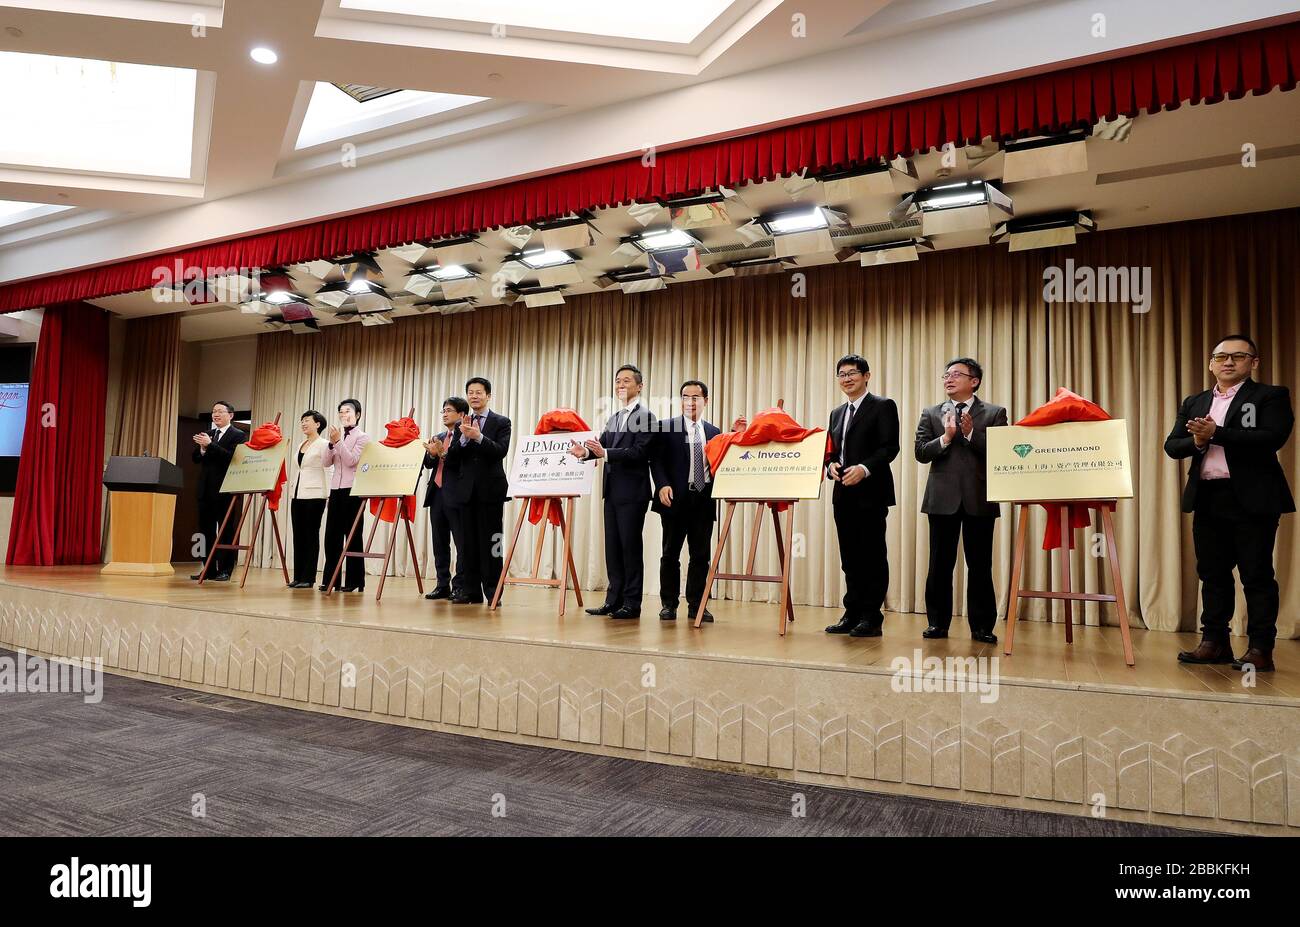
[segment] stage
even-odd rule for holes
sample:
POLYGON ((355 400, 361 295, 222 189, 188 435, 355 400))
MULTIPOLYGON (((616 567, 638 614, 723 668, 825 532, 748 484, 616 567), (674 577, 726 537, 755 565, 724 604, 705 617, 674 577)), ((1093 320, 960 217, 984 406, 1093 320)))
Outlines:
POLYGON ((1228 667, 1177 665, 1176 651, 1195 645, 1196 635, 1133 630, 1136 667, 1124 666, 1118 629, 1080 627, 1067 647, 1061 625, 1021 621, 1009 659, 999 646, 974 643, 958 624, 947 641, 922 641, 923 615, 888 615, 882 638, 858 639, 823 634, 839 611, 799 606, 788 636, 776 635, 776 605, 714 601, 715 623, 694 629, 681 608, 677 622, 659 622, 657 603, 647 599, 640 622, 587 616, 570 597, 566 618, 556 618, 556 591, 510 586, 502 609, 424 601, 411 579, 388 579, 382 603, 374 602, 375 576, 364 595, 286 589, 278 571, 252 570, 247 584, 193 584, 183 563, 170 580, 100 575, 98 567, 6 568, 0 574, 0 646, 50 656, 101 658, 112 673, 315 711, 557 748, 727 770, 784 780, 1241 833, 1300 835, 1300 641, 1279 641, 1276 674, 1260 674, 1251 689, 1228 667))

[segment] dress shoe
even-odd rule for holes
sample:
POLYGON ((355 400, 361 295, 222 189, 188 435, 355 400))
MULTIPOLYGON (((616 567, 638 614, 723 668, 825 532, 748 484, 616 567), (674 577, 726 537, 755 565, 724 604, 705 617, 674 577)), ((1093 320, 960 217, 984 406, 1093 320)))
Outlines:
POLYGON ((659 619, 665 621, 675 621, 677 618, 677 613, 676 609, 665 606, 659 611, 659 619))
POLYGON ((972 640, 989 644, 998 644, 998 639, 992 631, 973 631, 971 635, 972 640))
POLYGON ((1240 658, 1233 660, 1231 664, 1234 670, 1243 671, 1248 666, 1252 666, 1256 672, 1274 672, 1275 667, 1271 651, 1263 651, 1251 646, 1240 658))
POLYGON ((202 572, 191 574, 190 579, 195 581, 199 580, 202 576, 202 572))
POLYGON ((1195 664, 1226 664, 1234 662, 1231 647, 1227 642, 1221 642, 1203 639, 1193 651, 1179 651, 1178 661, 1182 663, 1195 664))
POLYGON ((640 615, 639 610, 626 606, 622 606, 608 615, 612 619, 639 619, 640 615))
POLYGON ((290 584, 290 588, 301 589, 306 588, 310 588, 314 585, 314 581, 298 581, 290 584))
MULTIPOLYGON (((705 608, 703 615, 703 622, 710 623, 714 621, 714 616, 705 608)), ((693 620, 698 610, 698 605, 694 605, 689 607, 689 614, 693 620)))
POLYGON ((364 592, 364 585, 356 585, 354 586, 345 586, 337 587, 338 591, 350 593, 353 592, 364 592))
POLYGON ((479 598, 472 598, 462 594, 458 594, 449 600, 454 604, 460 605, 469 604, 483 604, 483 599, 479 598))
POLYGON ((317 587, 319 592, 325 592, 329 591, 328 584, 322 584, 317 587))
POLYGON ((882 636, 882 631, 881 626, 872 622, 868 619, 863 619, 856 624, 849 632, 850 637, 878 637, 882 636))
POLYGON ((587 608, 585 610, 587 614, 597 616, 604 616, 612 614, 615 610, 614 606, 606 603, 597 607, 587 608))
POLYGON ((835 634, 848 634, 859 623, 859 619, 846 613, 835 625, 828 626, 824 629, 826 633, 835 634))
POLYGON ((930 625, 922 633, 922 637, 926 639, 940 639, 948 637, 948 629, 930 625))
POLYGON ((210 582, 228 582, 230 579, 230 574, 225 572, 219 572, 221 573, 209 574, 205 581, 210 582))
POLYGON ((429 600, 450 599, 454 597, 450 589, 438 587, 426 594, 425 598, 429 600))

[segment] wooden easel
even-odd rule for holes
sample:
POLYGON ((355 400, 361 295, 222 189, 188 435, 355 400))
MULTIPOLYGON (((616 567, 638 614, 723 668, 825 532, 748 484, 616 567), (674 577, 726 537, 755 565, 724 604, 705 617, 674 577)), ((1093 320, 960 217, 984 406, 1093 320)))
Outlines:
POLYGON ((794 622, 794 611, 789 589, 791 568, 794 508, 796 500, 788 499, 771 500, 726 500, 727 508, 717 545, 695 618, 694 627, 701 628, 705 611, 715 581, 719 579, 755 582, 779 583, 781 587, 779 634, 785 636, 788 622, 794 622), (730 532, 736 508, 740 502, 752 502, 759 507, 750 541, 745 573, 719 573, 718 569, 730 532), (771 511, 777 550, 782 565, 780 575, 763 575, 754 573, 758 544, 765 509, 771 511), (776 504, 787 504, 785 531, 783 536, 776 504))
POLYGON ((1020 598, 1039 598, 1063 600, 1065 612, 1065 635, 1067 644, 1073 644, 1073 601, 1113 602, 1117 605, 1124 657, 1128 666, 1135 665, 1118 557, 1111 507, 1117 500, 1111 499, 1056 500, 1012 503, 1013 516, 1018 505, 1019 513, 1013 556, 1004 655, 1011 656, 1020 598), (1071 592, 1070 543, 1071 531, 1068 507, 1079 504, 1098 505, 1106 544, 1106 560, 1115 594, 1071 592), (1030 511, 1034 505, 1056 506, 1061 526, 1061 591, 1050 591, 1021 589, 1020 585, 1030 511))
MULTIPOLYGON (((375 600, 381 600, 385 582, 393 551, 396 544, 399 523, 405 524, 408 545, 419 594, 423 596, 423 584, 411 521, 406 514, 405 495, 367 497, 363 499, 344 542, 342 553, 326 586, 325 595, 330 597, 348 557, 367 559, 382 559, 383 563, 375 600), (386 549, 382 552, 372 552, 371 548, 381 519, 376 516, 362 552, 349 551, 352 539, 363 521, 368 501, 380 501, 380 512, 382 512, 384 503, 390 500, 394 501, 397 510, 386 549)), ((408 418, 414 418, 414 407, 408 411, 408 418)))
MULTIPOLYGON (((232 493, 230 503, 216 535, 213 546, 200 574, 198 585, 203 585, 217 551, 221 550, 248 551, 240 581, 240 589, 244 588, 251 563, 253 548, 258 535, 263 516, 269 503, 270 491, 232 493), (249 505, 242 505, 240 516, 234 532, 235 543, 229 544, 221 543, 225 528, 230 518, 237 500, 253 496, 260 496, 260 502, 253 503, 258 507, 250 540, 247 545, 238 543, 241 530, 249 510, 249 505)), ((285 552, 275 515, 273 512, 270 520, 286 586, 290 583, 285 558, 285 552)), ((282 413, 277 413, 273 423, 278 425, 282 413)))
POLYGON ((558 587, 560 591, 558 617, 563 618, 565 614, 567 595, 570 579, 579 608, 584 603, 572 556, 572 532, 574 501, 577 496, 561 496, 517 497, 522 504, 502 565, 501 574, 489 607, 493 610, 498 608, 504 587, 508 584, 558 587), (534 551, 532 574, 526 577, 510 577, 508 573, 521 531, 534 499, 545 501, 534 551), (563 540, 563 559, 559 578, 547 578, 540 575, 541 560, 552 504, 560 517, 558 528, 563 540))

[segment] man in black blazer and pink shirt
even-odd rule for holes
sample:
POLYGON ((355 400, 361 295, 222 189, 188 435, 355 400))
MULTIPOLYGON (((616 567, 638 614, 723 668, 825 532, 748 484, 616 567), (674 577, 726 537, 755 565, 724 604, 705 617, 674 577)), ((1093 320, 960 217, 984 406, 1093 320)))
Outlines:
POLYGON ((457 575, 461 576, 460 561, 465 561, 464 579, 451 600, 454 604, 476 604, 492 599, 503 568, 503 508, 508 498, 508 482, 503 465, 511 440, 512 420, 489 409, 492 385, 485 377, 473 377, 466 382, 466 397, 470 410, 453 429, 447 451, 442 490, 451 509, 451 522, 457 549, 457 575))
POLYGON ((896 503, 890 464, 900 452, 898 411, 894 401, 867 393, 870 376, 868 361, 853 353, 840 359, 836 366, 837 381, 847 401, 832 411, 830 419, 831 452, 826 465, 826 477, 834 482, 832 503, 847 591, 843 599, 845 610, 840 622, 825 629, 828 633, 865 637, 880 637, 883 620, 882 607, 889 581, 885 531, 888 508, 896 503))
POLYGON ((1192 458, 1182 502, 1182 511, 1193 513, 1193 540, 1202 589, 1201 642, 1194 650, 1179 653, 1180 662, 1202 664, 1231 663, 1235 669, 1274 670, 1273 652, 1280 597, 1273 567, 1273 553, 1280 514, 1295 512, 1294 500, 1277 455, 1291 434, 1295 419, 1287 387, 1256 383, 1249 375, 1259 367, 1259 350, 1248 336, 1234 333, 1221 340, 1212 351, 1209 368, 1216 380, 1215 388, 1184 398, 1164 448, 1174 459, 1192 458), (1247 605, 1249 649, 1238 659, 1233 659, 1229 624, 1235 608, 1234 565, 1239 571, 1247 605))
MULTIPOLYGON (((247 441, 248 435, 232 424, 234 409, 230 402, 218 401, 213 405, 211 415, 212 426, 208 431, 193 435, 194 448, 191 459, 200 465, 198 496, 199 527, 205 542, 203 551, 205 559, 217 541, 217 533, 229 507, 232 495, 219 493, 236 446, 247 441)), ((218 552, 212 560, 212 569, 206 579, 210 581, 228 581, 237 561, 237 552, 224 550, 218 552)), ((237 501, 221 539, 221 543, 233 543, 234 533, 241 511, 241 506, 237 501)), ((190 579, 200 579, 202 569, 190 579)))
POLYGON ((624 365, 616 371, 615 394, 623 405, 607 421, 599 438, 571 445, 570 452, 580 459, 604 459, 602 490, 605 552, 608 582, 605 602, 600 606, 586 609, 587 613, 618 619, 636 619, 640 616, 643 578, 643 527, 648 504, 651 499, 650 458, 656 425, 654 416, 639 398, 643 384, 643 373, 634 365, 624 365))
MULTIPOLYGON (((650 464, 656 494, 651 508, 662 517, 662 555, 660 565, 661 620, 676 620, 680 594, 680 558, 683 542, 687 543, 689 551, 686 596, 690 616, 695 615, 701 600, 710 563, 712 530, 716 519, 716 507, 712 497, 712 477, 703 446, 721 432, 719 428, 701 418, 709 399, 707 386, 700 380, 689 380, 682 384, 680 395, 683 414, 662 421, 655 439, 650 464)), ((714 621, 706 607, 704 621, 714 621)))

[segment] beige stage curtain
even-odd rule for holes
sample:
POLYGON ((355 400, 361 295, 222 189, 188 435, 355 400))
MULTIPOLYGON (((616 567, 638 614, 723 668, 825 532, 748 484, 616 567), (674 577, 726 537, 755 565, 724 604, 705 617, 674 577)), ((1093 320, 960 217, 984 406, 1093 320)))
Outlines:
MULTIPOLYGON (((493 380, 495 409, 513 418, 515 436, 530 433, 542 413, 557 406, 573 406, 597 429, 612 409, 611 384, 616 366, 630 361, 646 372, 645 398, 659 417, 678 413, 677 389, 684 378, 702 378, 711 388, 707 417, 724 428, 739 414, 751 415, 784 399, 785 408, 803 424, 824 426, 841 397, 834 376, 836 359, 847 352, 863 353, 872 365, 871 391, 894 399, 899 406, 902 450, 893 468, 899 497, 888 523, 891 581, 886 607, 898 611, 923 612, 929 529, 919 507, 929 469, 914 462, 913 437, 921 408, 943 400, 940 375, 948 358, 971 354, 985 365, 984 400, 1007 406, 1012 422, 1048 399, 1063 384, 1130 421, 1137 496, 1119 506, 1119 545, 1133 623, 1175 630, 1195 627, 1196 582, 1190 559, 1189 519, 1177 512, 1182 470, 1160 448, 1182 395, 1205 388, 1208 345, 1236 321, 1256 332, 1267 358, 1263 379, 1293 384, 1297 374, 1295 274, 1282 262, 1294 254, 1299 212, 1086 236, 1076 248, 1009 254, 1002 246, 931 254, 916 263, 866 269, 853 266, 808 267, 782 275, 673 284, 666 291, 630 296, 612 292, 573 297, 562 307, 536 310, 501 306, 453 316, 420 316, 381 327, 333 326, 312 337, 277 332, 259 337, 253 414, 260 419, 317 408, 333 421, 338 401, 352 396, 364 403, 363 427, 378 439, 385 423, 414 405, 424 434, 437 430, 442 399, 462 394, 465 378, 479 373, 493 380), (1136 315, 1126 306, 1043 306, 1043 270, 1072 257, 1076 262, 1152 266, 1156 295, 1149 313, 1136 315)), ((828 493, 796 508, 793 587, 796 604, 837 605, 843 590, 828 493)), ((577 503, 575 561, 585 589, 605 586, 599 496, 577 503)), ((1006 604, 1012 522, 1005 506, 995 545, 995 574, 1002 609, 1006 604)), ((1290 518, 1278 538, 1284 612, 1293 616, 1296 599, 1286 580, 1297 564, 1290 518)), ((658 590, 659 522, 652 513, 645 524, 645 593, 651 602, 658 590)), ((748 511, 726 554, 728 569, 741 570, 754 515, 748 511)), ((729 583, 720 590, 728 597, 773 602, 777 588, 729 583)), ((1048 559, 1039 551, 1029 563, 1025 584, 1046 588, 1048 559)), ((1076 571, 1090 591, 1098 586, 1097 569, 1084 550, 1076 555, 1076 571)), ((769 521, 762 526, 760 565, 776 567, 769 521)), ((426 520, 421 510, 417 541, 422 570, 430 567, 426 520)), ((1027 617, 1047 617, 1046 602, 1027 603, 1027 617)), ((532 559, 521 552, 513 566, 515 576, 526 571, 532 559)), ((394 557, 399 575, 410 570, 404 547, 394 557)), ((1289 446, 1283 459, 1295 485, 1295 453, 1289 446)), ((1043 518, 1036 514, 1030 533, 1040 543, 1043 518)), ((523 551, 532 551, 532 526, 520 537, 523 551)), ((964 584, 958 579, 955 603, 964 612, 964 584)), ((269 535, 264 535, 258 559, 267 563, 269 535)), ((507 535, 519 509, 507 506, 507 535)), ((556 549, 548 543, 543 563, 549 568, 556 549)), ((1284 618, 1283 633, 1294 633, 1294 618, 1284 618)))
POLYGON ((170 314, 127 320, 124 334, 125 348, 117 432, 113 447, 113 455, 157 455, 175 464, 180 380, 180 314, 170 314))

